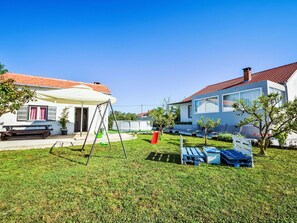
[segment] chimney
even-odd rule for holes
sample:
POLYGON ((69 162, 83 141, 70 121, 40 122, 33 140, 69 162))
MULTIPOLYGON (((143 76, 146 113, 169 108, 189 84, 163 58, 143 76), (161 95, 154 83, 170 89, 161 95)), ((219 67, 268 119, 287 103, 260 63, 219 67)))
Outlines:
POLYGON ((244 77, 244 82, 249 82, 252 78, 252 74, 251 69, 253 68, 250 67, 245 68, 243 69, 244 77))

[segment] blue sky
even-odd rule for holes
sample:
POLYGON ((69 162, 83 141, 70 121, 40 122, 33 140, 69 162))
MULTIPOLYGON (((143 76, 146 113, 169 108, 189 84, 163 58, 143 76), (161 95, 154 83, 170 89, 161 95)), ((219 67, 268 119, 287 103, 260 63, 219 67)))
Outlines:
MULTIPOLYGON (((191 1, 187 0, 177 1, 153 1, 138 0, 106 1, 32 1, 0 0, 1 12, 0 61, 12 72, 89 82, 98 81, 107 85, 118 100, 116 110, 140 113, 140 106, 128 106, 132 105, 160 105, 165 97, 171 97, 171 101, 179 101, 206 86, 242 75, 242 68, 251 66, 254 72, 297 61, 297 1, 267 1, 263 0, 253 1, 191 1)), ((144 106, 144 110, 152 108, 144 106)))

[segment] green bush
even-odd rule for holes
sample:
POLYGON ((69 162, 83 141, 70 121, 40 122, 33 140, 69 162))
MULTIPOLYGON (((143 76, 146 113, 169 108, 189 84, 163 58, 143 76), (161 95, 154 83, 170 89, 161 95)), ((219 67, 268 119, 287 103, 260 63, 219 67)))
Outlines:
MULTIPOLYGON (((234 134, 228 133, 224 132, 226 133, 219 133, 217 137, 217 140, 222 141, 228 142, 232 142, 233 141, 232 136, 234 134)), ((244 136, 239 134, 236 134, 237 137, 244 138, 244 136)))

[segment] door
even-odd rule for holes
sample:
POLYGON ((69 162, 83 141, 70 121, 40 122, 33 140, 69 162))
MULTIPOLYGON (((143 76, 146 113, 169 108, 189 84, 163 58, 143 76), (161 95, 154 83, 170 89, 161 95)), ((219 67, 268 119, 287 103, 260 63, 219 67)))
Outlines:
MULTIPOLYGON (((81 108, 75 108, 75 126, 74 131, 76 132, 80 132, 81 118, 81 108)), ((88 131, 88 116, 89 112, 88 108, 83 108, 83 112, 82 127, 82 131, 84 132, 88 131)))

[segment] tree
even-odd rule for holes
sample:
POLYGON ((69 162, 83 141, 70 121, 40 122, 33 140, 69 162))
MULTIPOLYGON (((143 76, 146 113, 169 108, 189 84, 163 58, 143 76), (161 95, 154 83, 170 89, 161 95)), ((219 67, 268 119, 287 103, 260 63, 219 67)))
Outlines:
POLYGON ((3 74, 7 73, 9 71, 6 69, 4 69, 5 67, 6 66, 0 63, 0 75, 3 74))
POLYGON ((258 99, 253 101, 252 105, 246 105, 244 101, 241 100, 233 105, 237 114, 241 116, 247 114, 248 116, 239 122, 237 126, 242 126, 248 124, 250 124, 259 129, 259 141, 260 151, 259 155, 264 156, 267 154, 267 149, 269 142, 272 137, 283 137, 288 134, 294 131, 297 131, 297 98, 282 105, 281 106, 282 99, 281 95, 273 93, 266 96, 264 95, 260 96, 258 99))
MULTIPOLYGON (((114 113, 116 117, 117 120, 137 120, 138 118, 136 114, 134 113, 126 113, 118 111, 114 111, 114 113)), ((112 129, 112 125, 113 125, 114 118, 112 114, 111 113, 108 117, 108 128, 111 129, 112 129)))
POLYGON ((0 117, 4 114, 9 112, 14 113, 23 105, 28 102, 32 100, 35 94, 35 92, 30 90, 30 88, 26 87, 24 87, 20 89, 15 85, 15 81, 12 79, 8 79, 3 77, 4 73, 8 72, 0 62, 0 117))
POLYGON ((197 123, 204 131, 204 144, 207 145, 207 134, 213 129, 219 125, 220 121, 220 119, 217 119, 216 121, 212 119, 208 118, 205 120, 203 116, 202 116, 200 120, 197 121, 197 123))
POLYGON ((150 115, 153 119, 154 124, 155 124, 161 133, 162 136, 163 132, 163 129, 166 127, 171 127, 174 125, 174 121, 176 117, 174 113, 170 110, 172 109, 168 109, 168 111, 163 107, 158 107, 158 108, 151 110, 150 115))

